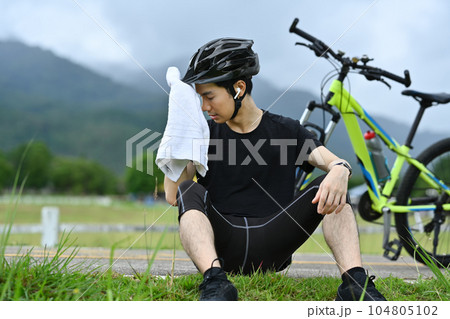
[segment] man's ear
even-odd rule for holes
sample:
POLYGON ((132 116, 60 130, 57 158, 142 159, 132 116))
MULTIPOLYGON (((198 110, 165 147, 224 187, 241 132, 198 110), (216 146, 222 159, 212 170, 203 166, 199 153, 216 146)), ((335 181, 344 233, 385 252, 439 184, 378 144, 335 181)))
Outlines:
POLYGON ((236 96, 235 94, 234 99, 241 97, 245 92, 246 88, 246 84, 245 81, 241 80, 237 80, 239 81, 235 82, 233 86, 236 93, 236 96))

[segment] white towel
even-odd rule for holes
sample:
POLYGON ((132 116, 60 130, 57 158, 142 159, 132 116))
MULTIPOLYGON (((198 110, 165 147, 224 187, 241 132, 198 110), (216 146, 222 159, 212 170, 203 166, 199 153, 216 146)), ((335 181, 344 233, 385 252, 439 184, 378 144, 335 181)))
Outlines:
POLYGON ((175 67, 169 67, 166 74, 166 78, 167 82, 170 87, 169 102, 168 119, 164 134, 157 152, 156 163, 166 176, 173 181, 177 181, 189 161, 192 161, 200 175, 205 176, 208 169, 207 163, 208 159, 207 155, 210 135, 208 125, 201 109, 200 99, 192 86, 185 83, 180 80, 180 71, 175 67))

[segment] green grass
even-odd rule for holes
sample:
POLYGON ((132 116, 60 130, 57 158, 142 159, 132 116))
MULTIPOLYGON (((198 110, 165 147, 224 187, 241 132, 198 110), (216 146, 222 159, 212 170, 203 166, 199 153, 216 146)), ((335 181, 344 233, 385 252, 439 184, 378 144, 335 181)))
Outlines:
MULTIPOLYGON (((177 208, 163 203, 159 203, 152 206, 147 206, 137 203, 121 200, 115 200, 110 206, 92 205, 71 205, 69 204, 57 205, 60 210, 60 223, 71 223, 114 224, 119 223, 149 225, 156 221, 157 225, 173 224, 177 223, 178 213, 177 208)), ((17 208, 15 220, 15 224, 32 224, 41 222, 41 210, 43 206, 51 206, 51 201, 49 205, 29 204, 20 204, 17 208)), ((4 212, 8 209, 8 204, 0 204, 0 212, 4 212)), ((1 215, 0 223, 4 223, 5 219, 1 215)))
MULTIPOLYGON (((126 301, 151 300, 164 301, 199 300, 198 287, 202 280, 202 276, 197 274, 173 278, 169 276, 163 279, 150 274, 151 259, 147 271, 143 273, 137 273, 133 276, 126 276, 110 271, 104 273, 96 270, 85 272, 85 265, 69 266, 70 261, 74 259, 78 251, 73 245, 82 246, 89 245, 111 247, 112 255, 115 248, 128 247, 140 234, 85 234, 62 234, 55 257, 48 257, 38 262, 29 253, 23 256, 10 259, 5 258, 4 254, 0 254, 0 300, 31 300, 35 301, 60 300, 64 301, 77 300, 91 301, 114 300, 126 301), (57 258, 63 254, 71 256, 67 258, 57 258), (107 237, 99 239, 99 235, 107 237)), ((239 300, 262 300, 273 301, 306 300, 319 301, 334 300, 341 279, 332 277, 298 278, 288 277, 280 273, 256 274, 250 277, 237 275, 229 276, 231 280, 239 290, 239 300)), ((148 225, 168 207, 164 205, 152 207, 140 207, 137 213, 134 204, 120 203, 109 207, 73 207, 65 206, 61 207, 61 222, 105 222, 105 217, 111 223, 125 220, 130 223, 137 222, 145 217, 148 225)), ((400 279, 391 277, 376 280, 378 288, 388 300, 434 301, 439 300, 450 301, 450 293, 448 289, 449 272, 444 272, 443 276, 430 279, 419 278, 415 283, 407 283, 400 279)), ((175 248, 181 248, 177 233, 147 233, 133 248, 153 247, 156 251, 163 248, 173 249, 175 240, 175 248)), ((4 222, 13 223, 15 217, 18 221, 29 223, 39 222, 40 210, 38 206, 17 205, 13 203, 9 208, 4 208, 8 215, 4 222)), ((25 244, 40 240, 40 235, 9 235, 6 230, 0 245, 2 251, 7 244, 25 244)), ((381 234, 361 235, 362 248, 366 243, 381 245, 381 234)), ((311 238, 300 250, 300 252, 323 252, 311 238)), ((327 249, 322 235, 313 235, 314 239, 323 247, 327 249)), ((175 223, 176 213, 164 220, 161 224, 175 223)))
MULTIPOLYGON (((116 247, 125 249, 130 247, 132 245, 131 249, 154 249, 157 242, 162 237, 162 233, 158 232, 152 232, 148 231, 143 235, 137 232, 131 233, 116 232, 106 233, 74 233, 69 235, 71 241, 74 240, 77 246, 84 247, 97 247, 110 248, 114 243, 118 243, 116 247), (139 236, 140 238, 138 241, 134 242, 139 236)), ((11 234, 8 244, 12 246, 40 246, 41 236, 40 234, 11 234)), ((183 249, 180 242, 178 233, 168 233, 163 240, 160 248, 163 249, 174 249, 183 249)))
MULTIPOLYGON (((70 235, 70 239, 75 241, 78 246, 83 247, 98 247, 109 248, 114 243, 118 242, 117 247, 124 249, 128 248, 137 249, 154 249, 156 243, 161 237, 162 233, 147 231, 140 239, 134 242, 142 233, 120 233, 116 232, 106 233, 75 233, 70 235)), ((383 249, 381 248, 382 234, 362 234, 360 238, 362 254, 375 255, 383 255, 383 249)), ((326 244, 322 234, 315 234, 297 250, 297 253, 332 253, 326 244)), ((9 241, 9 245, 16 246, 40 246, 41 234, 11 234, 9 241)), ((161 249, 172 249, 183 250, 178 233, 169 233, 162 242, 161 249)), ((408 255, 404 250, 401 255, 408 255)))
MULTIPOLYGON (((78 251, 73 245, 78 244, 86 234, 62 234, 55 257, 48 257, 38 262, 29 254, 11 259, 0 257, 0 300, 28 300, 39 301, 56 300, 67 301, 74 300, 95 301, 112 300, 125 301, 154 300, 161 301, 198 300, 199 296, 198 287, 203 277, 199 274, 177 277, 167 277, 163 279, 151 275, 149 270, 152 263, 150 260, 148 270, 144 273, 137 273, 133 276, 126 276, 110 271, 104 273, 99 271, 84 272, 84 265, 69 266, 69 262, 74 259, 78 251), (57 258, 63 254, 69 254, 70 258, 57 258)), ((262 274, 258 273, 250 277, 237 275, 229 277, 238 289, 240 300, 251 301, 261 300, 272 301, 307 300, 319 301, 334 300, 341 279, 330 277, 304 278, 291 278, 279 273, 262 274)), ((397 278, 390 277, 377 280, 377 288, 390 300, 403 300, 424 301, 449 300, 450 294, 447 288, 448 280, 436 279, 420 279, 411 284, 397 278)), ((151 245, 156 247, 156 251, 167 245, 173 248, 173 240, 179 236, 175 233, 152 234, 151 245)), ((122 244, 128 245, 128 242, 119 243, 116 238, 110 238, 109 247, 113 247, 111 253, 122 244)), ((311 239, 302 249, 309 250, 308 245, 317 246, 311 239)), ((129 240, 134 240, 136 234, 129 234, 129 240)), ((321 235, 314 235, 318 241, 323 239, 321 235)), ((450 276, 445 272, 446 279, 450 276)))
MULTIPOLYGON (((53 258, 36 265, 31 257, 25 256, 7 265, 4 272, 0 278, 0 300, 59 300, 68 301, 72 300, 99 301, 107 300, 128 301, 153 300, 162 301, 199 300, 198 287, 203 277, 199 274, 177 277, 173 278, 169 276, 163 279, 147 274, 138 274, 130 277, 107 271, 102 277, 100 272, 85 273, 78 269, 69 269, 66 262, 53 258)), ((274 273, 262 274, 258 273, 250 277, 237 275, 229 277, 239 291, 239 300, 254 301, 260 300, 271 301, 309 300, 316 301, 334 300, 341 279, 329 277, 307 278, 291 278, 282 274, 274 273)), ((419 280, 413 284, 407 283, 397 278, 390 277, 377 280, 377 287, 385 295, 388 300, 434 301, 439 300, 449 300, 450 293, 438 279, 419 280)))
MULTIPOLYGON (((177 219, 178 215, 177 208, 161 203, 151 206, 147 206, 134 202, 123 200, 113 200, 111 206, 91 205, 57 205, 60 209, 60 223, 106 224, 117 224, 150 225, 154 223, 158 225, 178 225, 177 219)), ((109 248, 114 242, 120 242, 117 248, 127 248, 142 234, 138 233, 73 233, 70 239, 76 239, 77 246, 90 247, 104 247, 109 248)), ((20 204, 17 208, 15 224, 29 224, 40 223, 41 219, 40 211, 43 205, 33 204, 20 204)), ((362 233, 360 237, 361 250, 362 254, 382 254, 382 233, 366 234, 362 233)), ((321 234, 315 234, 297 251, 305 253, 319 253, 330 252, 321 234)), ((36 246, 40 245, 41 234, 10 234, 9 245, 36 246)), ((134 244, 132 248, 138 249, 147 248, 153 249, 162 234, 149 231, 143 237, 134 244)), ((175 244, 175 249, 182 249, 178 236, 173 240, 170 234, 162 244, 161 249, 173 249, 175 244)), ((372 225, 357 217, 358 224, 363 226, 372 225)), ((6 211, 8 204, 0 204, 0 212, 6 211)), ((55 195, 54 200, 58 201, 59 197, 55 195)), ((52 204, 50 196, 47 200, 52 204)), ((0 219, 0 224, 5 222, 0 219)))
MULTIPOLYGON (((150 231, 146 232, 135 244, 134 242, 142 233, 118 233, 114 232, 110 233, 75 233, 70 235, 70 240, 74 240, 78 246, 85 247, 102 247, 107 248, 111 247, 114 243, 119 242, 116 248, 129 248, 132 243, 134 243, 131 248, 136 249, 154 249, 156 243, 161 238, 162 234, 150 231)), ((381 255, 383 251, 381 247, 382 234, 363 234, 360 239, 362 248, 361 250, 363 254, 381 255)), ((315 234, 296 251, 299 253, 331 253, 321 234, 315 234)), ((9 241, 9 245, 16 246, 40 246, 41 234, 11 234, 9 241)), ((168 233, 162 242, 161 249, 177 249, 182 249, 178 233, 168 233)), ((405 251, 403 254, 408 255, 405 251)))
MULTIPOLYGON (((122 200, 114 200, 110 206, 92 205, 72 205, 66 204, 58 206, 60 210, 60 223, 105 224, 124 224, 148 226, 153 225, 177 225, 178 212, 176 207, 171 207, 163 203, 159 203, 152 206, 146 206, 139 203, 122 200)), ((70 234, 69 240, 75 240, 76 245, 84 247, 111 247, 114 243, 119 242, 117 248, 128 248, 142 233, 137 232, 133 233, 109 232, 110 233, 76 233, 70 234)), ((43 205, 33 204, 20 204, 17 208, 14 224, 37 224, 41 222, 41 209, 43 205)), ((8 245, 23 246, 40 246, 41 234, 10 234, 8 245)), ((154 249, 156 244, 161 237, 161 233, 157 232, 152 232, 151 228, 131 247, 136 249, 149 248, 154 249)), ((162 244, 161 249, 173 249, 175 244, 175 249, 182 249, 178 235, 175 234, 166 236, 162 244)), ((8 208, 8 204, 0 204, 0 212, 5 212, 8 208)), ((0 223, 5 223, 5 219, 0 219, 0 223)), ((59 197, 55 197, 56 202, 59 197)))

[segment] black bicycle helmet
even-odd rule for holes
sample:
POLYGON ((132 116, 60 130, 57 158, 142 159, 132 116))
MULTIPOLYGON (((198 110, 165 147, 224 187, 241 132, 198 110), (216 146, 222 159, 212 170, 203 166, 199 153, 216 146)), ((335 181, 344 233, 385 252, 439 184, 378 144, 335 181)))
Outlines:
POLYGON ((209 42, 200 48, 193 56, 190 61, 188 69, 182 81, 186 83, 196 83, 201 84, 205 83, 220 82, 235 79, 244 76, 250 78, 259 72, 259 63, 258 56, 251 48, 253 44, 252 40, 233 38, 220 38, 209 42))
MULTIPOLYGON (((200 48, 193 56, 190 61, 188 69, 182 81, 189 84, 194 83, 201 84, 222 82, 242 78, 250 79, 259 72, 259 61, 258 56, 251 48, 254 42, 250 40, 234 38, 220 38, 209 42, 200 48)), ((235 99, 235 109, 231 119, 236 116, 241 106, 241 103, 247 92, 246 90, 241 97, 235 99)), ((232 84, 228 84, 230 92, 234 92, 234 88, 232 84)))

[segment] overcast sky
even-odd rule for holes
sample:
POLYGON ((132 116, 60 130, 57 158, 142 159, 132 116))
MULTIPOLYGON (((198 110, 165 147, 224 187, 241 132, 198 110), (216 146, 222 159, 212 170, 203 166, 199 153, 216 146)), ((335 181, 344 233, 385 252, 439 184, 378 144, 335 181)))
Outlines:
MULTIPOLYGON (((212 39, 225 36, 252 38, 255 42, 254 49, 259 54, 261 65, 260 76, 270 81, 279 88, 284 90, 297 80, 294 89, 307 89, 318 95, 321 80, 327 72, 333 69, 324 59, 318 61, 311 50, 293 45, 301 39, 287 31, 295 16, 300 19, 300 27, 330 45, 336 41, 333 48, 342 50, 351 56, 366 54, 375 59, 371 64, 401 75, 404 69, 409 69, 413 83, 410 88, 427 92, 450 92, 450 0, 372 0, 256 1, 220 1, 206 0, 194 1, 172 0, 159 1, 149 0, 76 0, 93 17, 151 73, 154 67, 169 66, 170 61, 184 59, 187 64, 190 57, 200 46, 212 39), (306 69, 306 74, 299 79, 306 69)), ((52 50, 57 54, 93 68, 108 66, 114 72, 114 65, 138 71, 138 67, 76 4, 74 0, 0 0, 0 39, 15 39, 52 50)), ((407 123, 412 122, 418 108, 413 100, 400 94, 404 87, 394 82, 391 90, 379 82, 367 82, 360 76, 354 75, 350 77, 352 93, 363 106, 373 115, 382 114, 407 123)), ((450 133, 450 105, 433 107, 426 112, 422 128, 450 133)), ((149 85, 157 85, 149 79, 149 85)), ((180 70, 187 65, 179 65, 180 70)))

